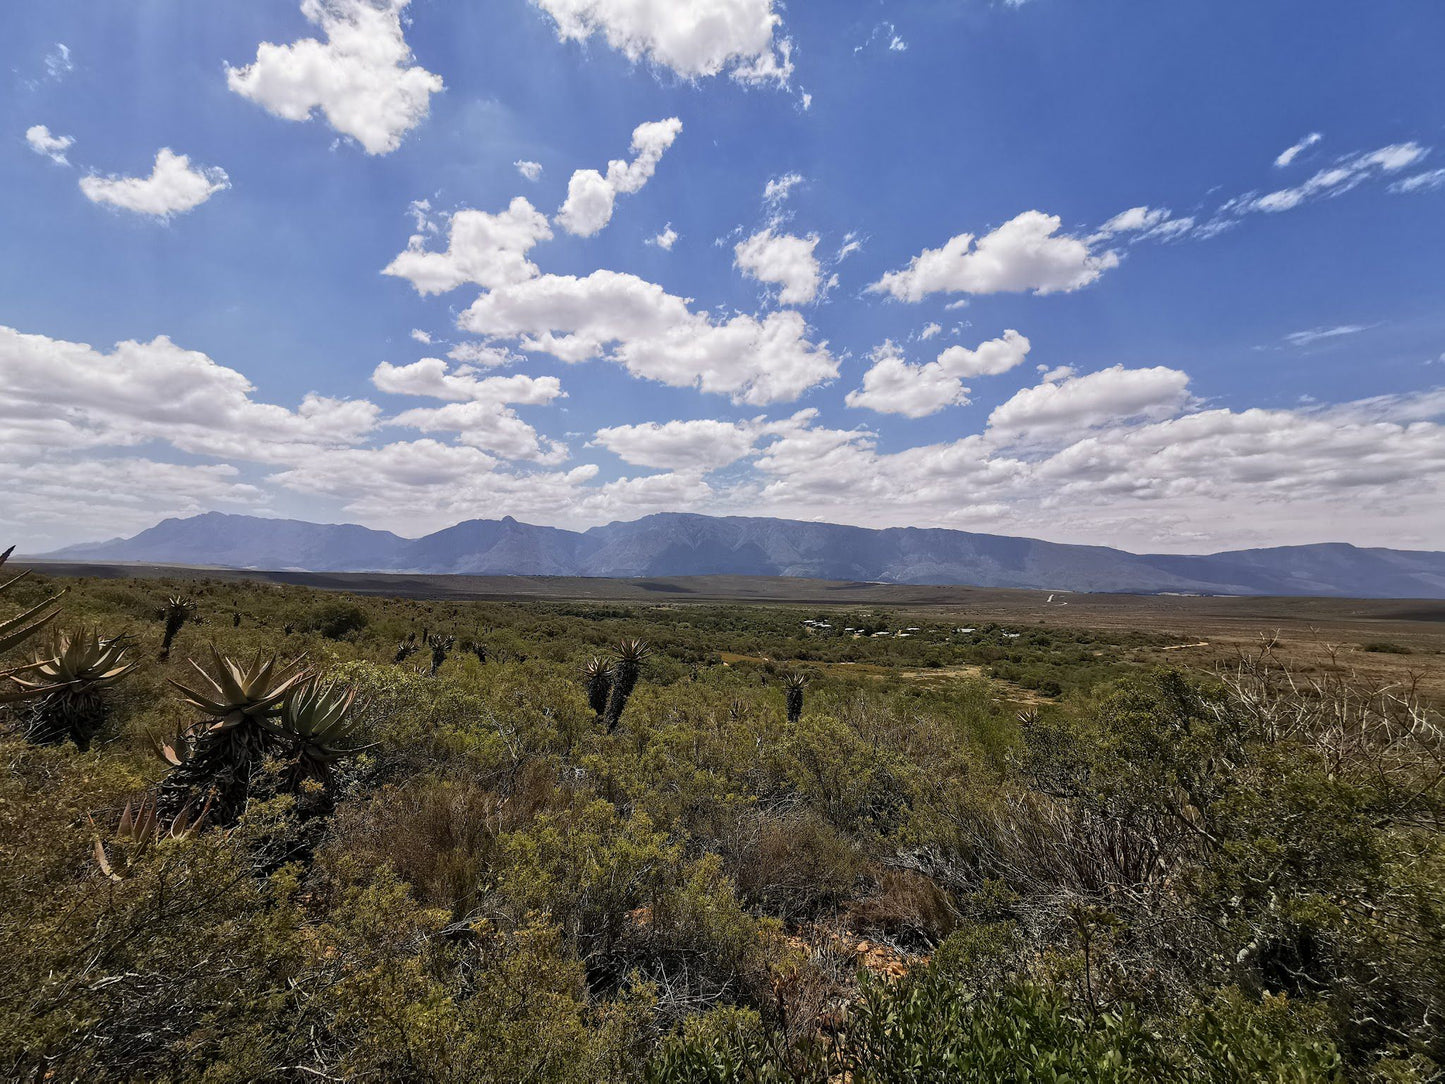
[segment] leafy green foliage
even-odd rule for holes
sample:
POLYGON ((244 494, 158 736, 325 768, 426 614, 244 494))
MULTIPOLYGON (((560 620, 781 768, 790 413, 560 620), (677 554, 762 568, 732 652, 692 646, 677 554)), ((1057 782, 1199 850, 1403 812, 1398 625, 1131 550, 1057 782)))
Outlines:
POLYGON ((367 625, 370 618, 364 608, 353 602, 336 599, 325 601, 312 609, 307 619, 307 628, 329 639, 339 640, 363 630, 367 625))
MULTIPOLYGON (((1133 659, 1148 637, 774 606, 527 604, 336 597, 298 588, 197 581, 76 581, 66 610, 103 629, 146 620, 182 590, 199 613, 246 616, 205 626, 217 650, 201 675, 149 657, 112 688, 107 740, 88 750, 0 738, 0 969, 0 1078, 22 1080, 722 1080, 1425 1081, 1445 1062, 1445 857, 1439 709, 1411 692, 1302 681, 1265 658, 1225 674, 1151 673, 1133 659), (177 734, 169 768, 150 756, 151 736, 177 734), (789 676, 807 673, 806 706, 792 710, 789 676), (346 611, 345 631, 312 618, 346 611), (273 660, 282 645, 306 670, 273 660)), ((21 613, 54 596, 56 586, 34 576, 6 597, 21 613)), ((7 733, 22 734, 23 704, 8 716, 7 733)))

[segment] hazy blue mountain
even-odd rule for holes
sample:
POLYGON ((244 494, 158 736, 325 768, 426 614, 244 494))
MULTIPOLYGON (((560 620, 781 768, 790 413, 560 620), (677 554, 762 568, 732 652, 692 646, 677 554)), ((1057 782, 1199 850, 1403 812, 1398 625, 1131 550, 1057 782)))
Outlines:
POLYGON ((462 523, 411 542, 404 550, 397 564, 388 567, 405 571, 478 575, 575 575, 580 534, 555 528, 522 524, 509 516, 499 521, 475 520, 462 523))
POLYGON ((51 556, 69 560, 110 561, 211 566, 248 569, 327 571, 376 570, 394 567, 399 554, 414 542, 399 536, 354 525, 324 525, 292 520, 272 519, 212 512, 184 519, 171 518, 131 538, 69 547, 51 556))
POLYGON ((1106 547, 1066 545, 1033 539, 936 529, 896 528, 877 530, 841 525, 750 517, 713 517, 676 512, 576 532, 521 523, 513 519, 469 521, 415 540, 354 525, 329 525, 212 513, 185 519, 169 519, 133 537, 71 547, 46 556, 75 561, 156 563, 275 570, 420 572, 437 574, 644 577, 717 574, 779 576, 918 584, 954 584, 1087 591, 1445 598, 1445 553, 1362 548, 1336 543, 1196 555, 1138 555, 1106 547))

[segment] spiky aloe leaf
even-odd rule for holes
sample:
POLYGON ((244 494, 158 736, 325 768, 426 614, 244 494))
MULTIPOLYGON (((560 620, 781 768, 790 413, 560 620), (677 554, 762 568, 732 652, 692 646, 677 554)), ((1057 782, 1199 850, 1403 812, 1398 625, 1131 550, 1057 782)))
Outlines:
POLYGON ((16 617, 0 622, 0 652, 8 650, 22 643, 42 630, 58 616, 58 609, 45 612, 48 608, 55 606, 59 598, 58 594, 46 600, 16 617))
MULTIPOLYGON (((6 651, 22 643, 46 627, 58 614, 57 604, 65 591, 63 590, 21 614, 0 621, 0 652, 6 651)), ((0 588, 1 592, 29 574, 27 571, 9 580, 0 588)), ((1 565, 12 550, 7 550, 0 558, 1 565)))
MULTIPOLYGON (((0 621, 0 654, 25 642, 46 628, 59 615, 58 602, 65 591, 63 590, 20 614, 0 621)), ((29 667, 19 667, 0 671, 0 704, 13 703, 44 695, 55 686, 27 686, 18 680, 19 675, 27 671, 29 667)), ((28 569, 0 585, 0 594, 30 573, 28 569)), ((4 564, 13 551, 13 546, 0 553, 0 567, 4 564)))
POLYGON ((329 685, 312 680, 292 689, 284 702, 279 716, 269 727, 297 744, 303 754, 319 760, 330 761, 360 752, 364 747, 344 745, 357 734, 360 725, 351 713, 357 696, 355 690, 349 686, 329 685))
MULTIPOLYGON (((7 688, 0 687, 0 705, 16 703, 34 699, 58 690, 60 686, 53 686, 37 688, 28 687, 21 685, 13 685, 7 688)), ((12 682, 16 680, 12 674, 0 674, 0 678, 8 678, 12 682)))
POLYGON ((320 683, 314 679, 295 688, 288 694, 277 719, 264 725, 288 744, 292 758, 286 786, 301 799, 300 808, 304 816, 330 812, 333 799, 332 765, 343 757, 355 755, 373 746, 354 744, 360 725, 352 713, 356 697, 355 690, 347 686, 320 683), (309 782, 320 784, 320 792, 308 791, 305 786, 309 782))
POLYGON ((621 641, 616 651, 618 665, 636 666, 652 654, 648 642, 634 638, 621 641))
POLYGON ((82 628, 74 631, 54 633, 49 646, 49 655, 39 658, 10 680, 38 697, 28 713, 26 735, 31 742, 46 745, 72 740, 82 750, 88 749, 93 738, 104 729, 109 712, 106 690, 131 672, 135 664, 126 662, 126 645, 119 639, 104 639, 93 629, 82 628))
POLYGON ((137 663, 125 661, 127 648, 121 638, 103 639, 95 629, 82 628, 74 631, 54 633, 48 653, 22 669, 25 676, 16 676, 12 679, 24 686, 34 688, 83 685, 97 689, 114 684, 133 670, 137 663))
POLYGON ((170 678, 170 684, 176 688, 185 702, 202 711, 215 720, 215 728, 231 728, 247 720, 260 721, 276 716, 288 692, 310 676, 300 668, 286 675, 286 670, 297 665, 299 660, 285 666, 277 674, 277 657, 273 655, 263 661, 259 651, 249 665, 244 666, 225 656, 211 644, 212 671, 208 672, 192 659, 190 663, 204 681, 204 685, 196 690, 170 678))
POLYGON ((191 747, 188 732, 181 727, 170 739, 157 738, 154 734, 150 735, 153 750, 159 757, 173 768, 182 767, 189 758, 191 747))
POLYGON ((196 688, 171 681, 185 702, 203 711, 208 717, 189 731, 181 744, 185 748, 170 747, 168 759, 178 764, 162 786, 158 802, 162 814, 174 817, 185 805, 207 800, 213 801, 214 822, 228 825, 242 814, 250 797, 254 777, 267 757, 285 749, 269 722, 280 713, 287 694, 311 676, 299 667, 300 660, 279 667, 275 654, 264 659, 259 652, 246 666, 226 657, 212 644, 209 670, 191 661, 203 683, 196 688))
POLYGON ((209 800, 197 815, 192 816, 189 804, 174 816, 162 819, 155 799, 147 797, 134 806, 128 802, 123 812, 115 834, 115 841, 125 846, 125 862, 113 861, 98 831, 93 831, 95 859, 103 875, 115 882, 124 881, 124 874, 146 849, 163 841, 189 838, 201 830, 210 815, 211 808, 209 800))

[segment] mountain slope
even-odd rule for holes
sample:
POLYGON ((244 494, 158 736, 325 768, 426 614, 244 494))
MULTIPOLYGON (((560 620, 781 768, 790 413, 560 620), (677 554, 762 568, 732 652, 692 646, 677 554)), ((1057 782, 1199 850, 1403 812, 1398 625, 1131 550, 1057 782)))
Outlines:
POLYGON ((1445 553, 1361 548, 1339 543, 1247 550, 1205 555, 1138 555, 1115 549, 941 529, 898 528, 878 529, 753 517, 713 517, 683 513, 665 513, 577 532, 504 520, 472 520, 415 540, 354 525, 329 525, 210 513, 186 519, 170 519, 131 538, 71 547, 46 556, 64 560, 186 564, 251 569, 493 575, 640 577, 731 574, 922 584, 952 584, 1101 592, 1313 595, 1445 598, 1445 553))
POLYGON ((325 571, 379 570, 393 567, 398 555, 412 543, 400 536, 355 525, 332 525, 216 513, 208 513, 184 519, 168 519, 131 538, 68 547, 49 556, 71 560, 185 564, 250 569, 325 571))

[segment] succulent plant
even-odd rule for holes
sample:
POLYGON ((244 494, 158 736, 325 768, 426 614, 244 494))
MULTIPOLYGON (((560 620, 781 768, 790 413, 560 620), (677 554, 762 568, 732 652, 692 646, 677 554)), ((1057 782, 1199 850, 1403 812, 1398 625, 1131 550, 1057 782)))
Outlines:
POLYGON ((288 692, 309 677, 305 671, 294 669, 295 663, 278 668, 276 655, 263 659, 259 651, 249 665, 243 666, 223 655, 211 644, 214 674, 209 674, 192 659, 190 664, 207 683, 198 692, 174 680, 170 682, 181 694, 185 702, 207 713, 211 720, 209 730, 216 731, 230 729, 251 721, 255 722, 277 715, 288 692))
POLYGON ((282 750, 282 744, 270 722, 281 714, 288 694, 310 676, 294 664, 278 667, 276 655, 265 659, 258 653, 249 665, 242 665, 222 655, 212 644, 212 673, 191 662, 206 684, 195 689, 172 680, 183 701, 205 713, 205 718, 191 727, 169 751, 176 768, 163 785, 157 810, 164 817, 173 817, 185 806, 207 801, 213 802, 215 821, 227 824, 240 815, 248 799, 254 774, 266 757, 282 750))
POLYGON ((193 816, 190 808, 186 807, 173 817, 162 820, 158 813, 156 802, 147 796, 133 807, 128 801, 113 837, 113 852, 108 850, 97 832, 94 841, 94 854, 102 874, 112 881, 122 881, 143 853, 156 844, 191 837, 203 827, 210 813, 209 804, 193 816))
POLYGON ((332 782, 331 765, 341 758, 356 754, 371 746, 351 745, 360 727, 352 712, 356 696, 355 690, 349 687, 323 683, 313 680, 294 687, 285 699, 279 717, 268 725, 278 736, 293 745, 294 760, 291 784, 296 787, 306 780, 316 780, 329 790, 332 782))
POLYGON ((605 712, 612 683, 612 674, 607 664, 600 658, 594 656, 583 666, 582 673, 585 683, 589 706, 597 717, 601 718, 605 712))
POLYGON ((36 700, 28 712, 27 738, 38 744, 55 744, 71 739, 82 750, 88 749, 92 739, 102 728, 108 715, 107 690, 132 671, 136 664, 125 660, 127 649, 123 638, 103 639, 95 629, 82 628, 78 630, 54 633, 47 653, 11 677, 17 685, 34 693, 36 700))
POLYGON ((163 661, 169 658, 174 639, 184 625, 195 618, 198 612, 195 602, 184 596, 170 596, 160 612, 164 623, 164 634, 160 657, 163 661))
POLYGON ((804 699, 804 691, 809 681, 807 675, 795 671, 785 675, 783 682, 785 697, 787 719, 790 724, 798 723, 803 709, 804 699))
POLYGON ((455 636, 439 634, 428 635, 424 638, 431 651, 432 659, 430 673, 434 676, 446 660, 455 643, 455 636))
POLYGON ((641 664, 650 654, 650 649, 646 642, 638 639, 629 639, 621 642, 616 650, 611 668, 611 686, 604 713, 604 720, 609 733, 616 730, 620 722, 622 714, 640 676, 641 664))
MULTIPOLYGON (((19 646, 46 628, 59 615, 58 604, 63 590, 18 615, 0 620, 0 654, 19 646)), ((16 674, 24 672, 28 667, 0 671, 0 704, 30 699, 43 695, 47 690, 25 685, 14 680, 16 674)), ((0 594, 28 575, 28 570, 0 584, 0 594)), ((1 567, 13 551, 13 546, 0 554, 1 567)))

